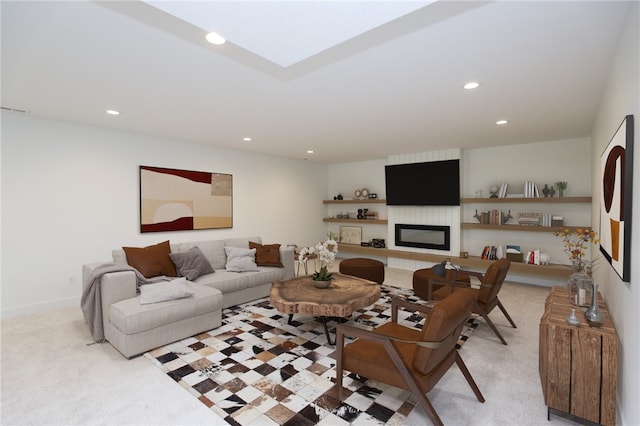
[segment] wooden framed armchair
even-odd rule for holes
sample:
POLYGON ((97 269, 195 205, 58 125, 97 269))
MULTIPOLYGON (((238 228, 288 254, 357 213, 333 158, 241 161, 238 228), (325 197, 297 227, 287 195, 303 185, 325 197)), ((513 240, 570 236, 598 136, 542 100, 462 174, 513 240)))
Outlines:
POLYGON ((337 325, 336 350, 336 384, 338 398, 343 399, 342 385, 343 371, 347 370, 372 379, 411 391, 433 423, 439 426, 443 423, 426 395, 438 382, 455 362, 459 367, 478 400, 484 402, 484 398, 457 350, 456 345, 465 323, 470 316, 473 294, 462 291, 458 291, 431 308, 410 303, 396 297, 392 301, 392 321, 369 331, 342 324, 337 325), (397 323, 397 310, 401 307, 427 313, 426 320, 421 330, 406 327, 397 323), (345 336, 357 337, 357 340, 345 346, 345 336))
POLYGON ((444 278, 433 278, 428 280, 428 292, 431 300, 441 300, 453 293, 464 289, 471 292, 474 297, 472 308, 473 312, 482 316, 486 322, 504 345, 508 344, 493 322, 488 316, 493 309, 497 306, 505 316, 513 328, 518 328, 499 299, 498 295, 502 287, 510 267, 510 261, 504 257, 491 263, 484 274, 479 272, 464 270, 459 270, 444 278), (480 282, 479 288, 471 288, 469 282, 469 276, 474 276, 478 278, 480 282), (460 280, 455 277, 463 277, 466 279, 460 280))

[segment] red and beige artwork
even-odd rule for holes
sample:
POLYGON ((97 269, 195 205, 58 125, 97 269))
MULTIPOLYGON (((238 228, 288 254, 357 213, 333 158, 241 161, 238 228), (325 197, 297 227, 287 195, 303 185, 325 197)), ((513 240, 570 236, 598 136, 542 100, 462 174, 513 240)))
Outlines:
POLYGON ((140 228, 142 233, 149 232, 225 228, 231 228, 233 224, 232 205, 232 175, 228 174, 193 171, 146 166, 140 166, 140 228))
POLYGON ((630 278, 630 246, 631 230, 630 226, 631 214, 631 193, 633 158, 633 116, 629 115, 625 119, 604 151, 601 156, 601 183, 602 187, 600 203, 600 251, 622 279, 628 282, 630 278))

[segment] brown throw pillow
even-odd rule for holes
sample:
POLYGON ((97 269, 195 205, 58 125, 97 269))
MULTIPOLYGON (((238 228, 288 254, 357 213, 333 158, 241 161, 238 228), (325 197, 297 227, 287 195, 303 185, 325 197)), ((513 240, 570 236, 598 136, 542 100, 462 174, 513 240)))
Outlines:
POLYGON ((264 245, 250 241, 249 242, 249 249, 256 249, 256 253, 255 260, 257 265, 261 266, 284 267, 280 259, 280 244, 274 244, 264 245))
POLYGON ((155 245, 142 248, 132 247, 123 247, 127 258, 127 263, 141 273, 147 278, 164 275, 173 277, 177 276, 176 268, 169 256, 171 252, 169 241, 168 240, 155 245))

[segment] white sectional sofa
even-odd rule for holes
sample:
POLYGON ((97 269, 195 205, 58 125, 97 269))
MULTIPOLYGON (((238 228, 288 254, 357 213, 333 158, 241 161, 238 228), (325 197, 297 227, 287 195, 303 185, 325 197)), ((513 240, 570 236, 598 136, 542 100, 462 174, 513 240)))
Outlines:
MULTIPOLYGON (((234 248, 249 250, 249 242, 259 245, 258 252, 263 247, 261 237, 198 241, 170 244, 171 253, 185 253, 194 247, 198 247, 214 271, 185 282, 192 293, 189 297, 141 305, 137 277, 135 271, 108 272, 100 277, 100 292, 104 338, 127 358, 137 355, 154 348, 218 327, 221 323, 221 309, 268 296, 273 282, 289 279, 294 276, 294 247, 279 247, 279 257, 282 267, 272 266, 258 266, 256 271, 234 272, 227 271, 227 252, 231 252, 234 248)), ((83 264, 83 288, 86 292, 92 272, 106 263, 83 264)), ((113 263, 127 265, 127 257, 123 249, 116 249, 112 251, 113 263)))

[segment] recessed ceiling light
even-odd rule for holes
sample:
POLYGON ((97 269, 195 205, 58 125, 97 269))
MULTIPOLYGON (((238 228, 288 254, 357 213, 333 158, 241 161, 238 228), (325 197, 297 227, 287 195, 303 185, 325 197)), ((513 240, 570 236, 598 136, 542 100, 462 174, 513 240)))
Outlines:
POLYGON ((313 154, 314 152, 314 150, 307 150, 306 152, 309 154, 313 154))
POLYGON ((464 89, 469 90, 475 89, 479 87, 481 85, 477 82, 474 81, 466 83, 463 87, 464 89))
POLYGON ((217 33, 215 32, 211 32, 206 35, 206 40, 211 43, 215 45, 221 45, 225 43, 226 39, 217 33))
POLYGON ((120 115, 120 112, 116 110, 108 109, 110 110, 106 110, 106 113, 110 115, 114 115, 115 116, 120 115))
POLYGON ((497 123, 495 124, 500 125, 505 125, 509 122, 506 120, 499 120, 495 122, 497 123))
POLYGON ((250 137, 243 137, 243 141, 248 142, 249 142, 253 139, 250 137))

